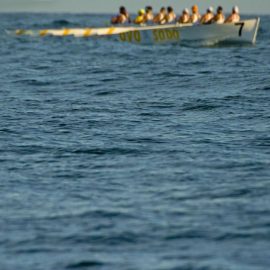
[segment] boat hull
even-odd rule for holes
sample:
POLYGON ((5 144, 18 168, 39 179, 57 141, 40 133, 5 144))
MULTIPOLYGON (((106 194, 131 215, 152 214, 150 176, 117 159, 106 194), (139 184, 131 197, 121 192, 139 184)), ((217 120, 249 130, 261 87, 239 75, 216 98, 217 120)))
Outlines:
POLYGON ((259 26, 260 20, 259 18, 255 19, 247 20, 237 23, 221 24, 195 25, 189 24, 185 25, 181 24, 169 25, 142 26, 130 27, 118 27, 96 28, 68 29, 54 29, 32 30, 22 30, 20 29, 15 31, 15 35, 47 36, 64 36, 87 37, 109 37, 117 40, 121 42, 140 44, 170 44, 199 41, 208 44, 213 44, 225 42, 255 43, 259 26))
POLYGON ((255 43, 257 35, 259 24, 259 18, 254 20, 248 20, 237 23, 227 24, 191 25, 187 26, 180 25, 176 25, 168 26, 162 28, 158 27, 146 27, 141 29, 137 29, 131 32, 120 33, 118 36, 118 40, 122 42, 149 44, 157 44, 180 43, 185 42, 189 43, 193 41, 198 41, 207 44, 215 44, 224 42, 239 43, 255 43))

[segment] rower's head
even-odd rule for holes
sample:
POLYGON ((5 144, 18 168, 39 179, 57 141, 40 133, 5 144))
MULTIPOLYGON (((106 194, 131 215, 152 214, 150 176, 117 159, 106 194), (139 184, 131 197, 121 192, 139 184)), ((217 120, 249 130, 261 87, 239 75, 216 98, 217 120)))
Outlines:
POLYGON ((167 12, 169 13, 173 12, 173 8, 170 6, 167 7, 167 12))
POLYGON ((185 8, 182 13, 185 14, 189 15, 189 11, 188 8, 185 8))
POLYGON ((125 7, 123 6, 122 5, 119 9, 120 14, 126 14, 127 12, 125 7))
POLYGON ((191 8, 193 13, 197 14, 199 11, 198 5, 193 5, 192 8, 191 8))
POLYGON ((140 9, 138 12, 138 16, 139 15, 141 16, 145 14, 145 10, 144 9, 140 9))
POLYGON ((152 6, 146 6, 145 11, 147 13, 151 13, 153 10, 152 6))
POLYGON ((214 8, 211 6, 207 9, 207 13, 213 13, 214 12, 214 8))
POLYGON ((238 6, 234 6, 232 10, 232 13, 239 14, 239 7, 238 6))
POLYGON ((166 8, 165 7, 161 7, 160 12, 161 13, 165 13, 166 12, 166 8))
POLYGON ((218 14, 222 14, 223 13, 223 9, 222 6, 220 6, 217 8, 217 12, 218 14))

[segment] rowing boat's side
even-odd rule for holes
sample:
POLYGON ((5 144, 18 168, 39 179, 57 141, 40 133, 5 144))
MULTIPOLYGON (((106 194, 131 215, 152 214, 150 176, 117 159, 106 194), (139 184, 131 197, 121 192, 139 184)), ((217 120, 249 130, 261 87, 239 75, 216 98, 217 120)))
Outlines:
POLYGON ((58 36, 62 37, 67 36, 84 37, 101 36, 105 36, 116 35, 118 34, 136 30, 138 28, 132 27, 109 27, 105 28, 74 28, 56 29, 52 29, 32 30, 18 29, 15 31, 15 35, 20 36, 25 36, 23 35, 32 36, 42 36, 40 37, 49 36, 58 36))
POLYGON ((128 32, 123 33, 119 34, 119 40, 123 42, 140 43, 162 44, 167 43, 177 43, 195 41, 201 41, 206 43, 213 44, 223 42, 234 42, 255 43, 257 35, 260 20, 259 18, 252 20, 248 20, 237 23, 227 24, 192 25, 185 26, 177 25, 169 26, 162 28, 154 26, 155 27, 147 27, 128 32))
POLYGON ((224 24, 194 25, 190 24, 184 25, 178 24, 174 25, 129 27, 118 27, 96 28, 70 29, 45 29, 37 31, 35 30, 16 30, 15 34, 18 35, 47 36, 64 36, 87 37, 96 36, 94 37, 105 36, 109 36, 117 39, 122 42, 149 44, 177 43, 195 41, 201 41, 213 44, 221 42, 236 42, 255 43, 259 26, 260 20, 259 18, 255 19, 247 20, 238 23, 224 24))

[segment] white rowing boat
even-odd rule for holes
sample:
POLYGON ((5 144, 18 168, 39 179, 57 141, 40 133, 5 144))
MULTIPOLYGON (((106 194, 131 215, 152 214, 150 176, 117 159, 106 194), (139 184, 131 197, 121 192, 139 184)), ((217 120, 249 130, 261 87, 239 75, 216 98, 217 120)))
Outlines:
POLYGON ((93 28, 71 29, 45 29, 37 31, 33 30, 16 30, 15 34, 18 35, 46 36, 64 36, 87 37, 112 37, 122 42, 141 44, 157 44, 176 43, 196 41, 206 42, 208 44, 214 44, 222 42, 228 42, 255 43, 260 22, 259 18, 255 19, 245 20, 238 23, 218 24, 199 25, 185 24, 146 26, 122 27, 93 28))

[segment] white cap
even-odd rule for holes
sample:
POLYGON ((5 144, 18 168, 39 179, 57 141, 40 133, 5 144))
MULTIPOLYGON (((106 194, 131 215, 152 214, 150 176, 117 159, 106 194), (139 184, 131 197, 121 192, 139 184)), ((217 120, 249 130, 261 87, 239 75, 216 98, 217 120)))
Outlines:
POLYGON ((238 6, 234 6, 232 10, 234 11, 232 12, 239 13, 239 7, 238 6))
POLYGON ((185 13, 189 14, 189 12, 188 8, 185 8, 183 11, 183 13, 185 13))
POLYGON ((210 12, 214 12, 214 8, 211 6, 209 7, 208 7, 207 11, 210 12))

